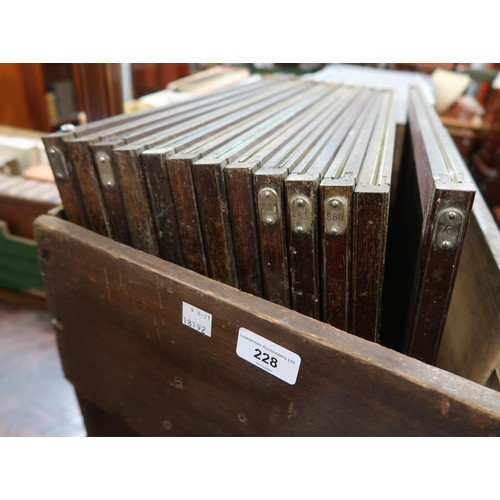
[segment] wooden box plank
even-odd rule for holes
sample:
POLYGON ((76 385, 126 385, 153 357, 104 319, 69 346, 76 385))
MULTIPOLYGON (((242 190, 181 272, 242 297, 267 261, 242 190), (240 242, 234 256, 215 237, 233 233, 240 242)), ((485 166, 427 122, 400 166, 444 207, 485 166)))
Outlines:
POLYGON ((117 418, 133 432, 143 435, 192 435, 315 436, 412 435, 438 436, 500 435, 500 394, 434 367, 346 333, 320 322, 232 288, 129 247, 52 216, 42 216, 35 223, 41 263, 64 371, 81 396, 112 417, 117 418), (242 326, 301 357, 296 383, 292 385, 238 356, 236 348, 242 326), (205 336, 182 324, 182 302, 193 305, 212 315, 211 337, 205 336))

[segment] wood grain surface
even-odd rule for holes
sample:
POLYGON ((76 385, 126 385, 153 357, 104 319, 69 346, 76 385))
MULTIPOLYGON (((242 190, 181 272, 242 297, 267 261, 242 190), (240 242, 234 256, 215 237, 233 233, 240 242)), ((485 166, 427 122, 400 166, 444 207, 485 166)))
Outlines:
POLYGON ((313 436, 414 435, 433 436, 500 435, 500 395, 492 390, 336 329, 328 325, 214 281, 51 216, 41 216, 36 223, 36 233, 50 308, 56 320, 58 344, 65 373, 81 395, 108 414, 121 420, 133 431, 143 435, 194 435, 313 436), (296 383, 291 385, 239 357, 236 352, 239 327, 244 327, 300 356, 301 362, 296 383), (181 323, 183 301, 212 314, 211 337, 205 336, 181 323))

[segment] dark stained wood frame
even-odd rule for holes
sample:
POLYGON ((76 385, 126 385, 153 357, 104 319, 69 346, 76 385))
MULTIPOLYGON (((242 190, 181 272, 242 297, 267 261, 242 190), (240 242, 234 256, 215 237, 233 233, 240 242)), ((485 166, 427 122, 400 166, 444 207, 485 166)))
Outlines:
POLYGON ((406 328, 406 353, 430 364, 435 363, 446 321, 447 315, 475 193, 475 187, 470 181, 468 171, 453 142, 439 120, 434 110, 423 98, 415 87, 410 93, 409 120, 420 205, 411 209, 416 212, 420 211, 422 215, 422 226, 414 229, 420 233, 418 251, 406 328), (434 235, 441 226, 438 215, 447 209, 457 209, 463 214, 463 224, 456 246, 449 250, 438 248, 434 241, 434 235), (452 179, 452 174, 447 171, 452 167, 458 179, 452 179))

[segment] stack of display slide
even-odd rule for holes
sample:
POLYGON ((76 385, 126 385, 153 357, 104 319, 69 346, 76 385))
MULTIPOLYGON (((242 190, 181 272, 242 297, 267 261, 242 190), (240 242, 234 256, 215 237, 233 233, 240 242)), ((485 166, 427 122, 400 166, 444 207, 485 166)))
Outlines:
MULTIPOLYGON (((292 77, 274 76, 236 86, 173 105, 114 117, 49 135, 43 139, 68 221, 206 276, 330 324, 371 341, 380 342, 383 319, 384 282, 386 278, 386 252, 392 205, 391 185, 398 169, 393 169, 396 134, 394 95, 390 90, 312 82, 292 77)), ((411 139, 420 141, 418 148, 410 149, 432 163, 443 160, 422 151, 437 133, 443 136, 432 110, 416 92, 412 94, 411 139)), ((470 208, 469 202, 461 205, 447 241, 453 248, 455 267, 470 208)), ((408 351, 418 350, 418 324, 408 317, 408 351)), ((438 141, 447 163, 456 161, 452 142, 442 138, 438 141)), ((442 219, 442 212, 425 210, 424 218, 442 219)), ((417 295, 426 289, 425 275, 415 285, 417 295)), ((408 299, 407 314, 421 315, 421 307, 411 307, 408 299)), ((439 314, 445 317, 448 304, 445 300, 439 314)), ((442 241, 437 251, 450 252, 442 241)), ((447 287, 453 286, 453 271, 448 277, 447 287)), ((414 160, 418 168, 434 168, 414 160)), ((415 257, 415 266, 426 264, 415 257)), ((459 189, 454 176, 452 190, 459 189)))

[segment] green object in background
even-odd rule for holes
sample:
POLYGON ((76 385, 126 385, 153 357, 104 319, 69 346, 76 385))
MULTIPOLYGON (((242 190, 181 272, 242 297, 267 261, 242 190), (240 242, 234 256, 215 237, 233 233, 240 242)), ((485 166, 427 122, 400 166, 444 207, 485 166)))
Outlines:
POLYGON ((4 288, 20 292, 35 292, 42 293, 44 290, 43 283, 38 262, 37 247, 35 242, 29 239, 11 235, 6 222, 0 221, 0 288, 4 288))

